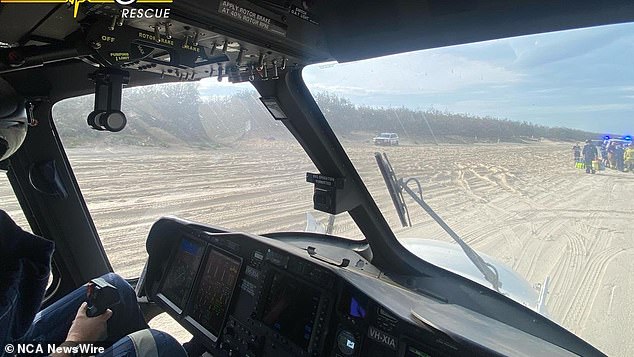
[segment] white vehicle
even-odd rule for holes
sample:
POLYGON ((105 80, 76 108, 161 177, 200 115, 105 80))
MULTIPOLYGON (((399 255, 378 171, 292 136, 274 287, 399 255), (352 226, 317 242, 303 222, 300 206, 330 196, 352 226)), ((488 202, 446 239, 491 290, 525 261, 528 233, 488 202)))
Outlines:
POLYGON ((383 145, 394 146, 399 145, 399 138, 397 134, 395 133, 380 133, 377 137, 373 138, 373 141, 375 145, 383 145))

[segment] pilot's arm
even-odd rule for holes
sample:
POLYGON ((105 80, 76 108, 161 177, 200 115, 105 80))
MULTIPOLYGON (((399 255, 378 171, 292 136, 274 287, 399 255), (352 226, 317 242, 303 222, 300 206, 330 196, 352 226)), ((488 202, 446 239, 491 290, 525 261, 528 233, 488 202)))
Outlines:
POLYGON ((4 211, 0 210, 0 341, 3 345, 21 338, 28 330, 41 305, 47 285, 50 272, 51 257, 54 249, 54 243, 50 241, 23 231, 4 211))
MULTIPOLYGON (((87 304, 85 301, 80 307, 74 319, 65 341, 64 344, 73 344, 100 341, 104 340, 107 335, 107 321, 113 314, 112 310, 108 309, 102 314, 92 318, 87 316, 87 304)), ((68 354, 62 353, 55 353, 50 356, 53 357, 63 357, 68 356, 68 354)))
MULTIPOLYGON (((22 230, 4 211, 0 210, 0 341, 4 345, 21 339, 29 329, 37 313, 40 309, 49 279, 51 259, 54 248, 53 242, 31 234, 22 230)), ((83 303, 77 312, 65 341, 75 343, 99 341, 104 339, 107 333, 106 322, 112 315, 112 311, 108 310, 103 314, 92 319, 86 316, 86 303, 83 303)))

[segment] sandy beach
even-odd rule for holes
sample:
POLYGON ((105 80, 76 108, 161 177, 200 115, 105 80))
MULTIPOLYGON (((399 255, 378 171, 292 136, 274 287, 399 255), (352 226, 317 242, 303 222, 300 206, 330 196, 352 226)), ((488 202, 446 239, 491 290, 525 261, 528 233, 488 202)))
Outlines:
MULTIPOLYGON (((380 208, 399 237, 451 240, 413 201, 406 197, 414 227, 401 228, 373 157, 375 151, 387 152, 397 175, 420 178, 425 199, 447 223, 475 249, 498 258, 536 287, 548 276, 551 282, 546 304, 552 319, 613 357, 634 355, 634 310, 630 302, 634 296, 634 281, 628 277, 634 270, 634 174, 609 170, 590 175, 574 167, 570 143, 443 145, 403 145, 396 147, 377 147, 365 142, 343 141, 344 146, 380 208)), ((126 277, 138 276, 146 260, 145 239, 152 223, 162 215, 176 215, 183 218, 256 234, 284 230, 304 230, 307 211, 324 222, 327 215, 312 210, 312 186, 305 182, 305 173, 317 171, 297 143, 283 140, 252 140, 242 144, 217 149, 97 148, 74 148, 66 150, 91 213, 115 271, 126 277)), ((4 177, 0 182, 0 203, 11 214, 17 217, 19 209, 4 177)), ((360 237, 359 231, 346 214, 335 220, 335 234, 348 237, 360 237)), ((162 319, 152 322, 169 330, 170 325, 162 319)))

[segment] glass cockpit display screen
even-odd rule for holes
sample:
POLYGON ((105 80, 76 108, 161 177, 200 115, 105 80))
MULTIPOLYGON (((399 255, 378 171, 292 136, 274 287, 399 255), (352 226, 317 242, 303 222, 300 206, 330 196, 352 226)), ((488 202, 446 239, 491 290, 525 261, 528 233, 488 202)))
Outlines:
POLYGON ((168 300, 168 303, 180 313, 185 306, 189 291, 192 286, 204 252, 204 244, 187 238, 183 238, 180 243, 167 272, 166 276, 160 290, 159 294, 168 300))
POLYGON ((222 253, 215 249, 210 248, 201 276, 200 280, 192 296, 192 303, 189 315, 197 324, 210 332, 215 336, 219 336, 239 274, 241 263, 239 259, 230 257, 222 253))
POLYGON ((318 311, 321 294, 318 290, 307 285, 288 275, 276 272, 273 276, 269 292, 266 301, 261 320, 267 325, 300 347, 304 349, 308 348, 314 327, 315 319, 318 311))

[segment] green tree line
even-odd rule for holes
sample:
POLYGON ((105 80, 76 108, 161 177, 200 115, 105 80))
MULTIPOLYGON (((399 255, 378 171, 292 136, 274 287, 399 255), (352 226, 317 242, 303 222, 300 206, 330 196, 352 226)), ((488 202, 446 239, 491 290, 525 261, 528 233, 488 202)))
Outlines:
POLYGON ((317 93, 315 98, 333 128, 336 132, 349 134, 355 131, 386 132, 397 132, 402 137, 409 138, 415 141, 445 141, 449 139, 463 138, 469 141, 516 142, 528 139, 538 139, 542 138, 560 141, 578 141, 597 136, 597 134, 575 129, 556 127, 549 127, 526 122, 520 122, 503 119, 445 112, 432 109, 423 111, 403 107, 395 108, 382 108, 354 105, 350 100, 334 94, 324 93, 317 93))
MULTIPOLYGON (((94 96, 88 96, 69 99, 56 104, 53 111, 53 117, 61 137, 65 144, 72 146, 100 143, 151 146, 207 146, 222 145, 249 138, 287 138, 291 136, 281 122, 273 119, 259 100, 256 91, 244 91, 227 96, 201 98, 196 83, 180 83, 127 89, 124 93, 122 109, 128 118, 128 126, 119 133, 100 132, 90 129, 86 123, 86 117, 92 111, 94 96)), ((403 138, 415 143, 430 142, 519 142, 543 138, 561 141, 579 141, 596 135, 584 131, 566 128, 554 128, 530 123, 431 110, 416 110, 405 108, 386 108, 355 105, 346 98, 331 93, 317 93, 315 99, 337 135, 345 136, 359 134, 361 138, 370 139, 372 135, 382 132, 396 132, 403 138)))

